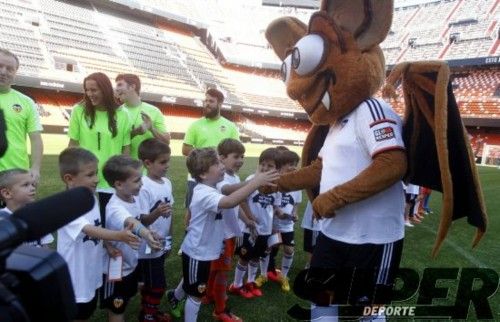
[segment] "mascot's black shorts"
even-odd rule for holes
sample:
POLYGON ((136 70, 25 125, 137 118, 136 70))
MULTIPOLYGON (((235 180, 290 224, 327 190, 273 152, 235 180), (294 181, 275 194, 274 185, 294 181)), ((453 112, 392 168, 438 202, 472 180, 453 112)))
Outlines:
POLYGON ((389 304, 395 276, 398 271, 403 247, 403 239, 385 244, 349 244, 331 239, 320 233, 318 237, 311 261, 311 268, 325 268, 332 271, 335 276, 334 283, 335 302, 342 304, 360 305, 379 304, 389 304))

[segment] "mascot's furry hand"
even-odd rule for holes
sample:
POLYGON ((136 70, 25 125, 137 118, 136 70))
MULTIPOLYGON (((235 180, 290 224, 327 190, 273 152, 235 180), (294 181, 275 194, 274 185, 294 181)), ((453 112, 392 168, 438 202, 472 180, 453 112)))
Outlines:
POLYGON ((334 194, 330 191, 324 193, 317 196, 314 200, 312 204, 314 213, 314 217, 317 219, 326 218, 330 218, 335 217, 335 211, 338 207, 334 194))

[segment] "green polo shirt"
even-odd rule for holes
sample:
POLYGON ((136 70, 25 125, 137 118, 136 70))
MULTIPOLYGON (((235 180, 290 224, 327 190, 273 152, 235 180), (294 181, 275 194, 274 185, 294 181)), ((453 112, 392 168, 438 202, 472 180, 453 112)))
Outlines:
MULTIPOLYGON (((131 106, 124 104, 121 106, 124 107, 128 110, 130 116, 131 124, 131 128, 137 127, 143 123, 141 112, 147 114, 150 118, 152 122, 152 126, 159 132, 163 133, 167 132, 163 115, 160 110, 156 107, 150 104, 143 102, 137 106, 131 106)), ((134 136, 131 140, 130 153, 133 158, 138 159, 138 149, 140 144, 145 140, 154 137, 150 130, 143 134, 134 136)))
POLYGON ((6 152, 0 159, 0 171, 15 168, 29 169, 30 165, 27 149, 27 136, 29 133, 43 131, 36 105, 32 99, 25 95, 11 88, 7 93, 0 93, 0 107, 3 111, 7 129, 6 134, 8 145, 6 152))
POLYGON ((194 148, 217 147, 221 141, 227 138, 231 138, 239 140, 239 132, 235 124, 222 116, 221 116, 216 120, 209 119, 204 117, 192 123, 185 134, 184 141, 185 144, 193 146, 194 148))
POLYGON ((79 142, 79 146, 88 150, 95 154, 99 161, 99 179, 98 188, 108 188, 110 187, 102 175, 102 169, 106 161, 112 156, 122 154, 122 150, 124 146, 130 145, 130 124, 129 115, 126 109, 120 108, 116 110, 117 134, 114 138, 108 126, 108 115, 106 111, 102 111, 96 110, 94 125, 90 129, 90 119, 85 119, 84 108, 82 104, 76 104, 73 109, 71 115, 68 133, 69 137, 74 140, 79 142))

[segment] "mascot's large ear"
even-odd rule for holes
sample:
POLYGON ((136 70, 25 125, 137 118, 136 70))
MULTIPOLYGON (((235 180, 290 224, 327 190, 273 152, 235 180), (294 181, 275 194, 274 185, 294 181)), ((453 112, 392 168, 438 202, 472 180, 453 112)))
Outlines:
POLYGON ((281 17, 271 22, 266 30, 266 37, 277 55, 282 60, 286 59, 286 50, 294 47, 298 40, 307 34, 307 25, 295 17, 281 17))
POLYGON ((386 80, 387 84, 383 91, 386 95, 393 93, 397 83, 402 82, 405 103, 406 107, 404 119, 403 136, 408 156, 408 172, 406 176, 407 181, 420 186, 424 186, 443 193, 443 202, 439 227, 435 244, 432 252, 433 256, 437 255, 440 247, 445 238, 453 220, 466 217, 469 224, 477 227, 476 234, 473 241, 475 247, 486 230, 488 221, 486 210, 476 167, 467 134, 462 122, 449 79, 450 72, 448 66, 443 61, 423 61, 419 62, 404 63, 397 65, 386 80))
POLYGON ((352 33, 356 39, 360 49, 364 51, 374 46, 379 44, 384 40, 388 33, 392 24, 393 8, 393 0, 323 0, 321 4, 321 9, 327 12, 335 20, 338 25, 352 33))

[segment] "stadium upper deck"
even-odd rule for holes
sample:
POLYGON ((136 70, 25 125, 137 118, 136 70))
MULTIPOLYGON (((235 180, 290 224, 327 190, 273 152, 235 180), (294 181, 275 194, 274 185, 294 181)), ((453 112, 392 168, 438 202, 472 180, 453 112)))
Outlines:
MULTIPOLYGON (((238 106, 250 113, 260 110, 280 111, 281 115, 295 117, 301 110, 296 103, 287 98, 282 82, 270 73, 271 77, 223 68, 219 61, 228 57, 215 57, 195 34, 175 32, 145 16, 125 14, 96 6, 97 2, 78 0, 78 6, 53 0, 0 0, 0 33, 0 46, 8 48, 20 55, 22 63, 20 75, 42 79, 74 83, 79 87, 84 76, 94 71, 104 71, 111 77, 122 72, 137 73, 143 80, 145 92, 160 94, 161 99, 166 103, 179 104, 176 98, 189 98, 195 107, 206 86, 217 86, 226 92, 228 108, 238 106)), ((500 113, 498 90, 500 79, 498 64, 499 42, 498 38, 500 0, 445 1, 406 1, 396 8, 391 33, 382 45, 389 64, 414 59, 443 59, 491 57, 495 67, 484 74, 476 72, 462 72, 455 82, 457 96, 464 115, 474 117, 498 117, 500 113)), ((152 0, 147 4, 207 24, 207 32, 216 35, 213 45, 219 46, 223 55, 235 55, 261 61, 272 60, 279 63, 268 47, 262 34, 268 21, 285 14, 294 15, 307 22, 312 10, 260 6, 260 1, 233 1, 211 0, 200 1, 152 0)), ((155 11, 150 6, 144 10, 155 11)))

